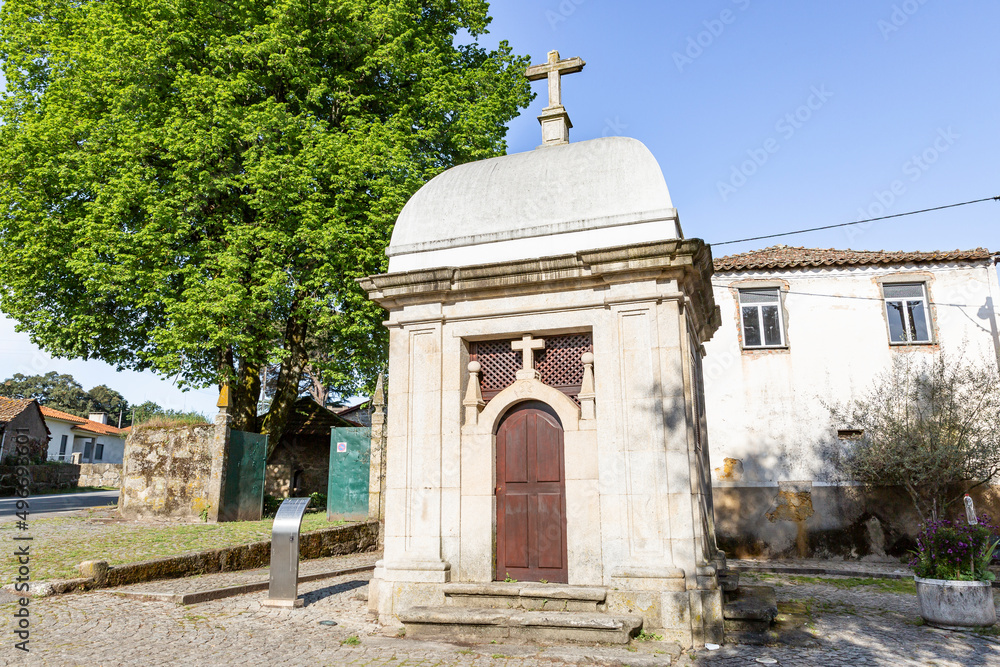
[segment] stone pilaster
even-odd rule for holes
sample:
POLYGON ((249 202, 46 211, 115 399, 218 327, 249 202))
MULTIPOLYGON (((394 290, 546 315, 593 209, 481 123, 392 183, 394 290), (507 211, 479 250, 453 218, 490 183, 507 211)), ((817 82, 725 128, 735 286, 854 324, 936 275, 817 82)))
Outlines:
POLYGON ((208 504, 208 522, 218 522, 223 498, 223 491, 225 487, 226 463, 228 456, 232 417, 229 413, 229 387, 224 385, 221 391, 217 406, 219 410, 214 420, 214 432, 211 444, 211 465, 208 486, 207 500, 208 504))

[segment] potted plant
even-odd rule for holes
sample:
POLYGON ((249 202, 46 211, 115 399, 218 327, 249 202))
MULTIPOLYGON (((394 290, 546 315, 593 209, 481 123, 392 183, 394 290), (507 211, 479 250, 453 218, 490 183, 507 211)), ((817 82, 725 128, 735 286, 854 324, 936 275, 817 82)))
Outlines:
POLYGON ((917 539, 916 559, 910 564, 914 567, 916 588, 921 615, 928 624, 949 629, 992 626, 997 622, 991 583, 996 577, 989 569, 999 541, 996 537, 996 528, 989 524, 987 517, 981 517, 977 523, 942 521, 932 521, 927 523, 917 539))

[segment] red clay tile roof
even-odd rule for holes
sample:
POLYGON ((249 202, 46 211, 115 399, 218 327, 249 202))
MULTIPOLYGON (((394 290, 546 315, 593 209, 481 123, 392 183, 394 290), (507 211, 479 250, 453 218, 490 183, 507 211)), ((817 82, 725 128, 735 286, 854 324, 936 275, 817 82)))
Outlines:
POLYGON ((86 418, 57 410, 45 406, 41 406, 41 410, 44 417, 58 419, 72 422, 78 424, 82 424, 88 421, 86 418))
POLYGON ((781 269, 805 267, 883 265, 948 262, 957 261, 981 261, 990 259, 992 253, 986 249, 919 252, 897 251, 862 251, 795 247, 777 245, 765 249, 721 257, 714 260, 715 271, 734 271, 754 269, 781 269))
POLYGON ((102 424, 98 422, 88 420, 82 424, 72 427, 79 430, 102 435, 112 435, 117 436, 122 435, 123 431, 114 426, 102 424))
POLYGON ((18 415, 32 403, 33 399, 15 399, 4 397, 0 397, 0 423, 6 423, 18 415))
POLYGON ((321 434, 330 435, 330 427, 358 427, 357 423, 339 416, 331 409, 321 406, 310 397, 306 396, 299 399, 295 402, 293 411, 288 420, 286 427, 286 433, 290 435, 317 435, 321 434))
POLYGON ((73 428, 90 433, 102 435, 121 435, 125 430, 109 425, 107 425, 68 413, 42 406, 41 410, 44 417, 58 419, 65 421, 69 421, 74 424, 73 428))

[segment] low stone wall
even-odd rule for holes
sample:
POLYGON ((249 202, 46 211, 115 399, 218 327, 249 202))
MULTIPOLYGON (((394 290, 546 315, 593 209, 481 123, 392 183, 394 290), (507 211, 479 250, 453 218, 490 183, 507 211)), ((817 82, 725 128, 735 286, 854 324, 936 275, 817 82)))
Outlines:
POLYGON ((79 477, 77 486, 84 487, 106 487, 121 488, 122 476, 123 464, 79 464, 79 477))
MULTIPOLYGON (((31 481, 28 486, 31 495, 71 489, 75 488, 80 475, 80 466, 69 464, 26 465, 31 481)), ((15 495, 17 487, 17 472, 18 466, 0 466, 0 497, 9 497, 15 495)))
MULTIPOLYGON (((849 486, 813 486, 808 483, 789 482, 776 486, 714 486, 713 492, 718 546, 731 558, 817 558, 832 557, 855 558, 903 558, 914 547, 920 520, 905 489, 897 487, 885 487, 871 490, 849 486)), ((1000 488, 995 486, 972 492, 978 514, 1000 519, 1000 488)), ((952 511, 964 516, 964 506, 957 504, 952 511)))
MULTIPOLYGON (((76 588, 114 587, 148 581, 222 572, 261 568, 269 565, 271 544, 269 540, 254 543, 185 555, 158 559, 110 567, 105 561, 91 561, 81 564, 80 570, 83 580, 72 580, 80 583, 76 588)), ((365 522, 314 531, 302 534, 299 541, 301 559, 320 558, 373 551, 377 549, 378 522, 365 522)))
POLYGON ((119 505, 119 513, 127 519, 160 517, 197 518, 213 504, 210 488, 213 443, 216 433, 216 425, 198 425, 163 429, 134 427, 126 442, 119 505))

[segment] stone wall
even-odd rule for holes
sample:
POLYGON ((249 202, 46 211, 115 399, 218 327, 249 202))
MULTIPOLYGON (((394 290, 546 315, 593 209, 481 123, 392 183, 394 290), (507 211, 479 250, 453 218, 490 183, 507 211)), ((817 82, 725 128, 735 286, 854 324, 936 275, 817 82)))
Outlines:
POLYGON ((265 493, 275 497, 283 498, 291 495, 303 497, 315 492, 326 494, 329 474, 330 438, 328 433, 321 436, 309 435, 286 435, 267 461, 265 481, 265 493), (297 487, 293 489, 293 483, 297 483, 297 487))
MULTIPOLYGON (((770 558, 829 557, 895 559, 908 556, 909 550, 914 548, 920 521, 909 497, 901 487, 888 487, 869 490, 853 486, 812 485, 808 482, 789 482, 774 486, 717 486, 713 489, 718 546, 731 558, 770 558)), ((972 492, 978 514, 1000 519, 1000 487, 994 486, 972 492)), ((952 509, 952 514, 964 516, 964 505, 958 503, 952 509)))
MULTIPOLYGON (((30 477, 29 490, 30 494, 48 493, 61 490, 70 490, 76 487, 80 472, 80 466, 69 464, 26 465, 30 477)), ((17 466, 0 466, 0 497, 7 497, 15 495, 17 484, 17 466)))
POLYGON ((133 428, 126 442, 122 489, 119 505, 120 515, 128 519, 153 517, 198 518, 205 510, 218 512, 218 491, 213 492, 213 452, 217 447, 217 425, 198 425, 161 429, 133 428))
MULTIPOLYGON (((94 580, 81 586, 89 588, 123 586, 147 581, 267 567, 270 562, 271 544, 269 540, 243 545, 109 567, 105 561, 90 561, 80 564, 81 576, 94 580)), ((299 541, 299 558, 303 560, 374 551, 377 547, 378 523, 370 521, 301 533, 299 541)))
POLYGON ((82 464, 78 466, 79 468, 79 478, 77 486, 84 487, 88 486, 93 487, 107 487, 120 488, 122 484, 122 476, 123 464, 82 464))
POLYGON ((16 465, 20 463, 41 464, 46 460, 49 434, 37 402, 32 401, 18 414, 8 422, 0 424, 0 441, 3 445, 0 449, 0 460, 3 464, 16 465), (19 461, 16 456, 18 444, 27 446, 28 461, 19 461))

